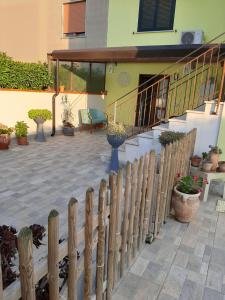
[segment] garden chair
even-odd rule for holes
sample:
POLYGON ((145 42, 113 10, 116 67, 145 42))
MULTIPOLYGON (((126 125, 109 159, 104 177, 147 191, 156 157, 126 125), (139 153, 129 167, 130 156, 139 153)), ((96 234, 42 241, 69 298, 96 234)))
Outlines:
POLYGON ((103 125, 104 127, 107 126, 108 122, 108 119, 107 114, 97 109, 87 108, 89 109, 81 109, 79 110, 80 118, 80 124, 81 124, 80 128, 82 129, 86 127, 90 127, 90 133, 92 133, 93 128, 97 128, 98 126, 103 125))

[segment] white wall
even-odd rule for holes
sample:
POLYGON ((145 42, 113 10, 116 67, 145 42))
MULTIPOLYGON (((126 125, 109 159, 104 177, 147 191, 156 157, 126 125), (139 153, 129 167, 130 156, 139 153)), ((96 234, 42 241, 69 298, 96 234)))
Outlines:
MULTIPOLYGON (((29 128, 29 134, 33 134, 36 129, 36 125, 33 120, 29 119, 27 113, 31 109, 47 109, 52 111, 52 99, 53 93, 45 92, 18 91, 0 90, 0 123, 4 124, 10 127, 14 127, 17 121, 24 121, 28 124, 29 128)), ((77 126, 79 125, 78 111, 83 108, 96 108, 103 111, 105 110, 105 105, 104 96, 97 95, 81 94, 67 94, 69 101, 73 102, 74 125, 77 126)), ((56 99, 56 128, 60 130, 62 123, 61 117, 63 108, 61 101, 62 93, 56 99)), ((45 128, 46 132, 51 132, 51 121, 47 121, 45 124, 45 128)))

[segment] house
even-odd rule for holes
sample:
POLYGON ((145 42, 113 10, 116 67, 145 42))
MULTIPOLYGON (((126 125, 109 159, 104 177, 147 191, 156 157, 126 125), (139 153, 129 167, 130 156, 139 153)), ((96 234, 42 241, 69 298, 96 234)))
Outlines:
MULTIPOLYGON (((133 128, 133 133, 145 131, 151 128, 155 129, 155 138, 163 130, 167 129, 186 131, 194 127, 198 128, 196 152, 200 155, 202 151, 208 151, 208 144, 217 144, 223 148, 225 156, 224 139, 225 111, 223 107, 224 93, 224 79, 225 69, 224 64, 225 40, 223 11, 225 7, 225 3, 221 0, 216 0, 216 4, 206 0, 203 7, 201 3, 197 1, 171 0, 167 1, 159 0, 143 0, 131 2, 127 0, 122 3, 115 1, 109 1, 107 35, 107 48, 72 50, 58 50, 52 52, 50 56, 52 61, 56 61, 60 64, 71 64, 71 69, 85 69, 89 65, 84 86, 88 87, 90 78, 96 78, 95 74, 91 76, 92 65, 96 65, 98 74, 100 64, 102 69, 102 84, 98 92, 103 91, 107 94, 105 98, 107 111, 115 121, 119 121, 133 128), (154 126, 166 123, 156 129, 154 126), (104 63, 106 67, 104 72, 104 63)), ((133 144, 138 145, 142 137, 146 139, 147 135, 143 134, 137 136, 133 144)), ((134 157, 143 152, 135 152, 134 157)), ((72 71, 71 78, 77 72, 72 71)), ((59 85, 63 77, 59 76, 59 85)), ((76 79, 76 83, 80 81, 76 79)))
POLYGON ((54 49, 77 49, 84 48, 105 47, 107 42, 107 22, 108 0, 84 0, 80 1, 74 0, 17 0, 14 1, 0 0, 0 25, 1 29, 0 38, 0 51, 5 52, 10 56, 17 60, 31 62, 46 61, 46 54, 54 49))

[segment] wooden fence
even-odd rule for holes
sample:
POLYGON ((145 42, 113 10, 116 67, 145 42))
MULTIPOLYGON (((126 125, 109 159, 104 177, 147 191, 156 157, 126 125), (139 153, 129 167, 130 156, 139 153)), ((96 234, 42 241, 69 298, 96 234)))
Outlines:
POLYGON ((50 212, 48 220, 48 258, 34 265, 32 245, 32 234, 29 228, 23 228, 18 235, 18 243, 20 278, 3 291, 2 284, 2 275, 0 270, 0 299, 7 300, 18 300, 22 296, 22 300, 35 300, 35 284, 47 274, 49 285, 49 300, 55 300, 60 299, 59 288, 59 262, 68 255, 69 261, 69 270, 67 284, 67 299, 71 300, 78 299, 95 299, 99 300, 112 298, 113 291, 126 271, 131 265, 139 252, 145 244, 146 236, 152 240, 156 237, 170 212, 172 191, 175 183, 177 173, 184 175, 189 172, 189 161, 194 149, 196 130, 192 130, 181 140, 167 146, 162 150, 158 159, 154 150, 132 163, 128 162, 125 169, 120 170, 118 174, 112 173, 109 177, 109 182, 102 180, 100 184, 98 200, 98 214, 94 215, 94 191, 90 187, 86 193, 85 216, 85 225, 81 230, 77 231, 77 219, 78 203, 77 199, 71 199, 68 205, 68 240, 59 244, 59 213, 54 210, 50 212), (77 259, 77 249, 84 247, 79 259, 77 259))

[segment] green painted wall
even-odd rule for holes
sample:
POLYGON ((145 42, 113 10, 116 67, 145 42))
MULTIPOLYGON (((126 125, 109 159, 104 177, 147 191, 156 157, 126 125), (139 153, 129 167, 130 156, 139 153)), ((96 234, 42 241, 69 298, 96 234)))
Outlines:
MULTIPOLYGON (((170 64, 154 63, 120 63, 116 65, 107 64, 106 75, 106 92, 107 90, 106 103, 108 108, 108 113, 112 114, 114 106, 108 107, 113 102, 120 97, 124 95, 137 87, 139 82, 139 74, 157 74, 167 67, 170 64)), ((117 108, 117 121, 120 121, 126 124, 134 124, 134 114, 136 106, 137 98, 137 90, 136 90, 130 94, 124 98, 125 99, 119 103, 127 102, 117 108)))
POLYGON ((218 138, 218 145, 222 150, 223 152, 220 158, 220 160, 221 160, 225 161, 225 108, 224 106, 223 112, 220 128, 218 138))
POLYGON ((170 32, 157 32, 137 33, 138 16, 139 6, 139 0, 110 0, 109 3, 108 29, 107 42, 107 47, 120 46, 157 45, 166 45, 179 44, 181 31, 188 30, 204 30, 205 41, 209 41, 217 35, 225 31, 225 17, 224 19, 225 4, 225 0, 176 0, 176 7, 174 23, 174 31, 170 32))

